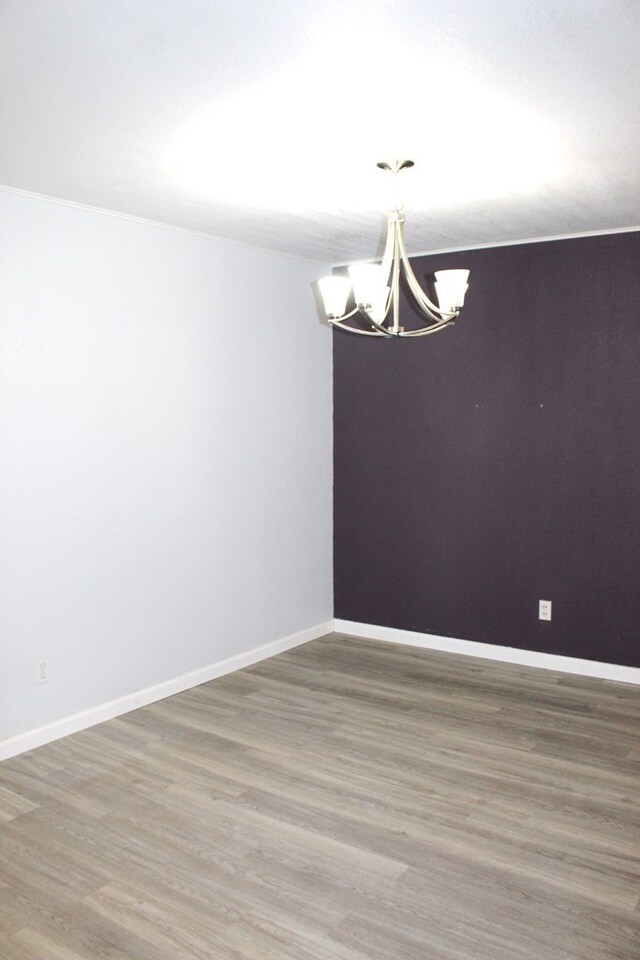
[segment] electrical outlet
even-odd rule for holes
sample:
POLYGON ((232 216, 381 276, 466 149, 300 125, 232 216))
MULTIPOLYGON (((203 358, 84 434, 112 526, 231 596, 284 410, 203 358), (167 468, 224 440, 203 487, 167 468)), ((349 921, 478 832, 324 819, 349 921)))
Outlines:
POLYGON ((36 680, 37 684, 41 684, 49 682, 50 678, 49 671, 49 663, 48 658, 41 658, 36 660, 36 680))
POLYGON ((552 617, 552 602, 549 600, 539 600, 539 611, 538 616, 540 620, 551 621, 552 617))

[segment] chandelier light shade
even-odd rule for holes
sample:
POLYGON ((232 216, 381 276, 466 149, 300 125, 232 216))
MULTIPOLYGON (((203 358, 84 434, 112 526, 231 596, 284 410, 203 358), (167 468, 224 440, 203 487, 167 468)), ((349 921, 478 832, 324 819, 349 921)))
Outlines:
MULTIPOLYGON (((357 334, 387 338, 424 336, 451 325, 460 314, 468 286, 469 271, 462 268, 435 272, 435 292, 437 303, 431 301, 419 283, 411 267, 405 246, 404 233, 405 216, 402 205, 398 204, 388 215, 386 244, 381 263, 357 263, 348 268, 349 277, 334 275, 318 281, 327 320, 334 326, 357 334), (406 329, 400 325, 399 309, 400 275, 404 274, 408 289, 421 314, 422 326, 415 329, 406 329), (353 325, 347 322, 356 315, 365 320, 368 328, 353 325), (347 309, 351 295, 355 304, 352 310, 347 309)), ((409 160, 398 160, 392 164, 381 162, 378 167, 395 175, 415 165, 409 160)))

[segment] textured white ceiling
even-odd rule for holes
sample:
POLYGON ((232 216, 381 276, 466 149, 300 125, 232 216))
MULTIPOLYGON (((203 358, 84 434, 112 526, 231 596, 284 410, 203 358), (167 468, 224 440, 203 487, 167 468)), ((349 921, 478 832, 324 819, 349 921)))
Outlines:
POLYGON ((417 166, 402 176, 409 249, 414 252, 640 226, 640 0, 349 0, 0 0, 0 184, 163 222, 307 258, 335 262, 371 256, 379 249, 383 214, 391 200, 388 179, 374 167, 377 160, 409 155, 417 166))

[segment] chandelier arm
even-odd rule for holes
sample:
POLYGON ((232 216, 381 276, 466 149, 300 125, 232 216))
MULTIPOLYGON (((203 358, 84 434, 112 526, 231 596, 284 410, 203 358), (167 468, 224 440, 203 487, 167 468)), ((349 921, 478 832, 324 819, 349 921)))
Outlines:
POLYGON ((394 257, 395 239, 394 235, 395 231, 395 224, 393 218, 393 214, 390 213, 387 224, 387 237, 385 242, 385 246, 381 263, 381 275, 385 280, 385 286, 390 276, 394 257))
POLYGON ((415 298, 427 315, 436 322, 443 320, 448 316, 435 304, 430 300, 420 285, 411 267, 406 249, 402 227, 399 228, 398 235, 400 255, 408 285, 415 298))
POLYGON ((330 323, 338 323, 351 318, 357 313, 361 312, 357 306, 354 309, 340 317, 329 320, 330 323))
POLYGON ((455 319, 448 319, 416 330, 404 331, 398 335, 402 337, 416 337, 423 336, 434 333, 450 325, 454 325, 455 319))
POLYGON ((394 225, 394 246, 393 253, 392 282, 391 286, 393 305, 393 328, 396 334, 400 333, 399 304, 399 297, 400 269, 401 265, 400 254, 400 238, 402 231, 402 222, 396 218, 394 225))
POLYGON ((388 293, 383 317, 382 324, 386 321, 391 307, 392 301, 394 296, 393 287, 389 284, 389 293, 388 293))
MULTIPOLYGON (((380 277, 384 279, 386 286, 389 279, 394 262, 395 242, 395 235, 393 214, 390 214, 387 223, 387 234, 382 259, 379 264, 380 272, 380 277)), ((369 261, 362 261, 368 263, 369 261)))
POLYGON ((367 320, 377 329, 369 331, 354 327, 349 324, 344 323, 340 320, 335 320, 331 321, 332 326, 337 326, 346 331, 361 335, 377 337, 383 337, 388 338, 393 335, 377 324, 376 324, 367 317, 367 320))
MULTIPOLYGON (((372 319, 369 315, 365 315, 368 321, 375 329, 379 333, 377 334, 386 337, 391 337, 396 335, 389 330, 389 328, 384 326, 384 320, 383 323, 379 323, 372 319)), ((386 314, 385 317, 386 320, 386 314)))
POLYGON ((434 306, 424 292, 413 274, 406 273, 406 266, 403 260, 403 266, 405 266, 405 274, 409 288, 418 306, 426 316, 435 323, 440 323, 448 316, 439 311, 434 313, 434 306))

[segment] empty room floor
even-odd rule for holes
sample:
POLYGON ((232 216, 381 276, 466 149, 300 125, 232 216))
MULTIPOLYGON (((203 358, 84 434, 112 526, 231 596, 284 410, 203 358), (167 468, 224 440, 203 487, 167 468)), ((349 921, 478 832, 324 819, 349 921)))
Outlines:
POLYGON ((3 960, 493 960, 635 960, 640 957, 640 687, 333 635, 0 764, 0 955, 3 960))

